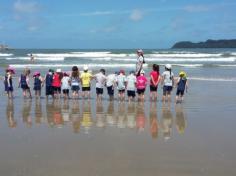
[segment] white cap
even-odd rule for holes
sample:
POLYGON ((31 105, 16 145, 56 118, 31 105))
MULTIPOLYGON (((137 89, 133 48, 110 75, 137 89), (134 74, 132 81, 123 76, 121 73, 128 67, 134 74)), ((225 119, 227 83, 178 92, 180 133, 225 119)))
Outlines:
POLYGON ((137 52, 139 53, 143 53, 143 50, 142 49, 138 49, 137 52))
POLYGON ((84 65, 83 70, 87 71, 88 70, 88 66, 86 65, 84 65))
POLYGON ((61 69, 57 69, 56 72, 60 73, 61 71, 61 69))
POLYGON ((145 74, 145 71, 143 69, 139 72, 142 74, 145 74))
POLYGON ((171 64, 167 64, 164 66, 168 69, 171 69, 172 65, 171 67, 171 64))

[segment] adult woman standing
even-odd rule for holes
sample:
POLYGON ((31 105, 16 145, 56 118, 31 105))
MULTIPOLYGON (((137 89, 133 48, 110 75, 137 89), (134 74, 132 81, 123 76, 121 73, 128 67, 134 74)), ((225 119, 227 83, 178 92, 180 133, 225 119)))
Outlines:
POLYGON ((138 57, 136 63, 136 76, 139 76, 142 69, 143 69, 143 65, 145 62, 143 54, 144 54, 143 50, 142 49, 138 49, 137 51, 137 55, 138 57))

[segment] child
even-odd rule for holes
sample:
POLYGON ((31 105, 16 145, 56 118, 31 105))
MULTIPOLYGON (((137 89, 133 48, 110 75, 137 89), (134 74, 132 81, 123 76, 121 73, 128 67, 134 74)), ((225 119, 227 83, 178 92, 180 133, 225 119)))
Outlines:
POLYGON ((29 97, 32 98, 30 87, 29 81, 30 69, 26 68, 25 67, 23 74, 22 73, 19 79, 19 87, 18 85, 19 89, 21 87, 23 91, 23 95, 25 99, 27 95, 27 91, 29 93, 29 97))
POLYGON ((72 97, 72 98, 76 99, 74 98, 79 98, 79 88, 80 90, 79 84, 80 80, 79 75, 79 70, 77 66, 73 66, 72 68, 71 81, 72 97))
POLYGON ((13 98, 13 86, 12 75, 16 73, 15 72, 13 68, 9 67, 6 69, 5 79, 4 80, 5 90, 8 96, 8 98, 13 98))
POLYGON ((82 94, 83 98, 90 98, 90 88, 92 76, 92 74, 88 72, 88 67, 86 64, 83 69, 84 69, 84 71, 81 75, 80 77, 82 86, 82 94))
POLYGON ((61 81, 62 85, 62 88, 64 99, 68 99, 69 97, 70 82, 70 78, 68 73, 64 72, 63 77, 61 81))
POLYGON ((52 83, 54 94, 53 98, 54 97, 57 98, 60 98, 61 90, 61 82, 62 76, 61 69, 57 69, 55 75, 54 73, 52 83))
POLYGON ((124 70, 120 70, 120 72, 116 79, 117 86, 119 99, 120 101, 124 101, 125 99, 125 92, 127 79, 126 81, 125 71, 124 70))
POLYGON ((146 87, 147 83, 147 79, 144 74, 145 74, 144 70, 141 70, 140 72, 140 76, 137 77, 137 82, 136 87, 137 85, 138 100, 143 102, 145 98, 144 94, 146 87))
POLYGON ((136 73, 133 71, 131 71, 129 76, 127 76, 127 90, 128 100, 130 104, 131 100, 134 100, 135 96, 136 80, 137 82, 136 77, 134 74, 136 73))
POLYGON ((153 64, 153 71, 150 72, 150 100, 155 101, 157 100, 157 92, 158 84, 161 78, 159 72, 159 65, 153 64))
POLYGON ((179 77, 177 81, 177 86, 176 99, 176 103, 182 103, 184 98, 183 99, 185 89, 187 93, 188 84, 186 72, 182 71, 179 73, 179 77))
POLYGON ((165 102, 168 100, 170 103, 171 99, 171 92, 173 87, 174 79, 174 75, 172 71, 171 70, 172 66, 170 64, 166 64, 165 66, 165 70, 162 74, 162 85, 164 85, 163 88, 163 94, 162 101, 165 102), (167 100, 166 98, 167 96, 167 100))
POLYGON ((48 100, 48 96, 51 95, 53 97, 54 97, 54 93, 53 90, 54 92, 52 84, 53 80, 53 76, 54 70, 50 69, 49 70, 49 71, 45 77, 44 81, 46 85, 45 87, 46 97, 48 100))
POLYGON ((33 76, 34 78, 34 86, 35 96, 36 98, 40 98, 41 96, 41 92, 42 82, 43 80, 40 74, 40 72, 36 71, 33 76))
POLYGON ((103 88, 105 84, 106 80, 105 71, 105 69, 100 69, 100 72, 95 75, 96 84, 96 88, 97 100, 100 101, 102 100, 103 88))
POLYGON ((107 92, 109 96, 110 101, 113 101, 114 97, 114 87, 116 82, 116 78, 118 74, 117 72, 113 73, 112 73, 107 76, 106 84, 107 90, 107 92))

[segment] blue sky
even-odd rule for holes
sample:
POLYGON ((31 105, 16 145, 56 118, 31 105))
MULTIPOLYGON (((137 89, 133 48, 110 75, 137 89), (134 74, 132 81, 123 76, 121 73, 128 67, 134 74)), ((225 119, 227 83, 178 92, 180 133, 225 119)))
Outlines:
POLYGON ((236 17, 235 13, 236 5, 236 0, 136 0, 121 0, 117 1, 107 0, 0 0, 0 43, 5 43, 15 48, 112 48, 169 48, 177 41, 183 41, 188 40, 196 42, 208 39, 227 39, 236 38, 236 17))

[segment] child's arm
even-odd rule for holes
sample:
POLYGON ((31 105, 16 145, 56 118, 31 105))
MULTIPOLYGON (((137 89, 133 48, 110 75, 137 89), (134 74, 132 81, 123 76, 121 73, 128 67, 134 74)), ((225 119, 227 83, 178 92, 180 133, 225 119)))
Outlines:
POLYGON ((19 89, 21 85, 21 77, 19 77, 18 86, 19 89))
POLYGON ((188 92, 188 86, 189 88, 188 82, 187 80, 185 85, 186 93, 188 92))
POLYGON ((10 81, 11 75, 9 74, 7 78, 8 87, 10 87, 10 81))

